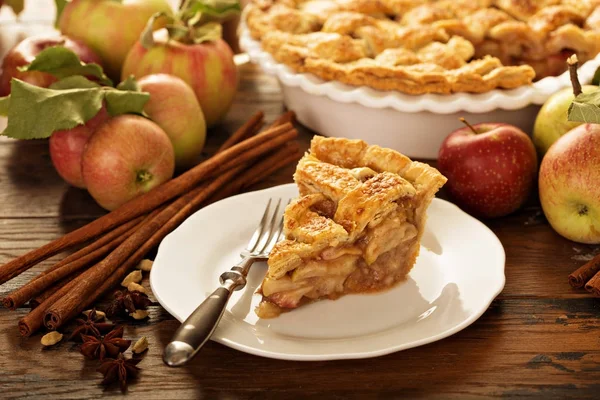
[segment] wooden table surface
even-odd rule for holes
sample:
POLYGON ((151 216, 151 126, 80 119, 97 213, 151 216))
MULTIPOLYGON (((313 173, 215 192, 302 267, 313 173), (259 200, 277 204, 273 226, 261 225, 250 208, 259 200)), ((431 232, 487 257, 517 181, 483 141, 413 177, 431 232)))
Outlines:
MULTIPOLYGON (((307 398, 323 399, 444 398, 466 399, 488 397, 527 398, 600 398, 600 301, 585 292, 571 290, 566 276, 600 249, 567 241, 555 234, 541 216, 534 198, 529 207, 511 216, 486 223, 499 237, 506 250, 506 287, 480 319, 464 330, 439 342, 373 359, 320 362, 295 362, 275 360, 249 355, 210 341, 190 365, 177 369, 169 369, 161 362, 161 351, 179 324, 157 303, 150 307, 150 320, 127 325, 125 337, 148 336, 151 348, 139 366, 143 369, 137 382, 129 386, 128 395, 143 399, 192 398, 220 399, 307 398)), ((61 180, 52 167, 46 141, 17 141, 0 137, 0 265, 104 214, 86 192, 70 187, 61 180)), ((28 312, 27 306, 14 311, 0 309, 0 398, 93 398, 122 395, 118 389, 103 390, 95 362, 86 362, 73 342, 65 342, 44 351, 39 344, 40 335, 21 339, 16 328, 17 321, 28 312)), ((240 90, 234 106, 223 126, 211 132, 208 150, 213 149, 254 112, 262 109, 270 120, 283 112, 282 98, 276 81, 249 64, 241 68, 240 90)), ((0 298, 51 264, 50 259, 0 287, 0 298)), ((266 187, 290 182, 293 170, 291 165, 257 187, 266 187)), ((301 128, 300 141, 305 148, 313 133, 301 128)))

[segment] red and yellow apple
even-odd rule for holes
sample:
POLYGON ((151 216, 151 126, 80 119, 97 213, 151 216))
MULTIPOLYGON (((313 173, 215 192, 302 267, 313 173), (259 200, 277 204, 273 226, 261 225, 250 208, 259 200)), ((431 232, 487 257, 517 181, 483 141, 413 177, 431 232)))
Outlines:
POLYGON ((596 244, 600 243, 600 124, 585 124, 577 127, 563 135, 551 146, 543 159, 540 167, 539 184, 540 201, 545 215, 553 229, 565 238, 581 243, 596 244))
POLYGON ((40 36, 33 36, 23 40, 8 52, 4 58, 2 64, 2 73, 0 76, 0 96, 5 96, 9 94, 11 89, 10 82, 12 78, 16 78, 36 86, 47 87, 58 80, 49 73, 37 71, 19 71, 18 68, 30 64, 40 52, 49 47, 58 46, 62 46, 71 50, 79 56, 80 60, 86 63, 96 63, 101 64, 101 60, 97 54, 81 41, 76 40, 63 36, 56 37, 40 36))
POLYGON ((449 193, 464 210, 478 217, 489 218, 504 216, 516 211, 525 202, 531 191, 536 178, 537 166, 537 157, 533 143, 525 133, 515 126, 498 123, 483 123, 459 129, 450 134, 442 144, 438 157, 438 169, 449 179, 445 187, 449 193))
POLYGON ((72 185, 79 188, 85 188, 86 186, 84 182, 81 169, 82 157, 83 152, 88 141, 92 135, 103 123, 107 121, 110 117, 105 107, 102 107, 98 114, 84 124, 70 129, 55 131, 49 139, 49 146, 51 159, 54 166, 59 175, 67 182, 72 185))
POLYGON ((64 34, 81 40, 93 49, 101 58, 107 74, 114 79, 119 79, 122 65, 129 50, 138 39, 151 16, 158 12, 163 12, 169 15, 173 14, 171 8, 166 0, 71 0, 64 8, 58 22, 59 29, 64 34))
POLYGON ((233 59, 233 52, 226 42, 221 39, 195 44, 187 44, 168 39, 164 29, 154 33, 154 46, 148 49, 144 48, 140 41, 136 42, 127 56, 122 71, 122 80, 132 75, 138 78, 155 73, 164 73, 174 75, 185 81, 194 91, 202 109, 208 127, 215 125, 223 118, 231 106, 237 89, 238 79, 237 69, 233 59))
POLYGON ((108 210, 112 210, 139 195, 146 192, 168 180, 173 176, 175 163, 173 147, 166 133, 156 124, 148 119, 135 115, 121 115, 110 119, 99 127, 88 141, 82 156, 82 174, 86 187, 93 198, 103 207, 108 210))
POLYGON ((150 93, 150 98, 144 107, 146 114, 166 132, 173 145, 175 156, 175 161, 177 168, 187 168, 194 165, 198 160, 204 147, 206 136, 206 125, 202 110, 191 87, 181 79, 172 75, 162 74, 152 74, 141 78, 138 82, 141 91, 150 93))

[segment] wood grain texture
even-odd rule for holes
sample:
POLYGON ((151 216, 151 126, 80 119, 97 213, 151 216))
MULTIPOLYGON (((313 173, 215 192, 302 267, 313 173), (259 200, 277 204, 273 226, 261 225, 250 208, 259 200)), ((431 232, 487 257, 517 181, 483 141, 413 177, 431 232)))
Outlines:
MULTIPOLYGON (((506 398, 598 399, 600 391, 600 301, 585 292, 571 289, 566 276, 592 255, 600 252, 600 247, 575 244, 556 235, 541 216, 537 200, 533 197, 528 207, 512 216, 486 223, 500 238, 507 252, 506 288, 481 318, 463 331, 436 343, 374 359, 325 362, 289 362, 256 357, 210 342, 189 366, 172 370, 161 363, 161 351, 179 324, 155 302, 149 320, 135 323, 127 322, 126 337, 136 339, 143 335, 148 337, 151 348, 140 365, 143 370, 138 381, 129 388, 129 396, 145 399, 260 399, 283 398, 334 399, 441 398, 472 399, 493 397, 506 398)), ((81 226, 104 213, 84 191, 67 187, 53 170, 46 141, 17 141, 0 137, 0 264, 81 226)), ((95 363, 84 360, 74 343, 65 342, 52 349, 41 349, 39 334, 25 340, 19 336, 15 323, 29 310, 24 307, 12 312, 0 308, 0 399, 121 397, 117 389, 103 390, 95 363)), ((210 154, 255 111, 264 110, 268 122, 284 111, 277 82, 251 65, 241 67, 240 89, 234 106, 223 125, 211 131, 206 152, 210 154)), ((0 287, 0 297, 27 281, 53 262, 48 260, 0 287)), ((294 166, 289 166, 251 189, 291 182, 294 166)), ((305 150, 313 133, 301 128, 300 144, 305 150)))

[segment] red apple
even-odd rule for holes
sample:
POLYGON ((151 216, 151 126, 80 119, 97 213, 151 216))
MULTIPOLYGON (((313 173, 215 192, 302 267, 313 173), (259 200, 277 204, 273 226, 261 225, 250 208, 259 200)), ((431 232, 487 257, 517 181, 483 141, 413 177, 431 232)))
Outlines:
POLYGON ((36 71, 21 72, 17 68, 23 66, 30 64, 39 53, 48 47, 59 46, 63 46, 75 52, 84 63, 101 63, 100 58, 88 47, 82 42, 63 36, 56 37, 34 36, 25 39, 18 44, 8 52, 3 61, 2 66, 2 75, 0 75, 0 96, 5 96, 10 94, 10 82, 12 78, 16 78, 36 86, 47 87, 58 80, 48 73, 36 71))
POLYGON ((151 16, 156 13, 161 12, 169 15, 173 13, 171 8, 166 0, 72 0, 66 4, 58 20, 58 25, 61 32, 71 37, 80 39, 97 52, 103 61, 107 74, 115 80, 119 78, 122 65, 125 58, 132 45, 136 42, 151 16))
POLYGON ((540 167, 539 184, 540 201, 545 215, 554 230, 567 239, 582 243, 595 244, 600 243, 600 125, 594 124, 584 124, 573 129, 558 139, 549 149, 543 159, 540 167))
POLYGON ((488 218, 504 216, 517 210, 526 200, 532 189, 536 175, 537 165, 537 155, 532 141, 523 131, 512 125, 497 123, 483 123, 456 130, 448 136, 441 146, 438 157, 438 169, 449 179, 445 187, 458 204, 468 212, 479 217, 488 218))
POLYGON ((171 178, 174 172, 174 154, 173 147, 166 133, 155 123, 145 118, 134 115, 120 115, 109 120, 100 126, 89 140, 82 156, 82 173, 85 184, 89 192, 99 205, 111 211, 135 197, 150 190, 171 178))
POLYGON ((176 167, 181 168, 186 168, 196 164, 204 146, 206 135, 206 125, 202 110, 191 87, 179 78, 172 75, 162 74, 152 74, 141 78, 138 83, 141 90, 150 94, 150 98, 144 107, 146 114, 165 131, 171 140, 174 148, 176 167))
POLYGON ((86 122, 86 124, 77 126, 71 129, 57 131, 53 133, 49 140, 50 155, 54 166, 61 177, 67 182, 75 187, 86 188, 82 175, 81 168, 82 154, 89 139, 92 135, 103 123, 107 121, 110 117, 105 107, 102 107, 96 116, 86 122))
POLYGON ((122 71, 122 80, 132 75, 139 77, 156 73, 164 73, 174 75, 182 79, 192 87, 201 106, 208 127, 212 126, 222 120, 232 104, 237 87, 238 81, 237 69, 233 59, 233 52, 223 39, 195 44, 187 44, 167 39, 166 33, 163 29, 154 34, 154 46, 149 49, 144 48, 140 41, 136 42, 127 56, 122 71))

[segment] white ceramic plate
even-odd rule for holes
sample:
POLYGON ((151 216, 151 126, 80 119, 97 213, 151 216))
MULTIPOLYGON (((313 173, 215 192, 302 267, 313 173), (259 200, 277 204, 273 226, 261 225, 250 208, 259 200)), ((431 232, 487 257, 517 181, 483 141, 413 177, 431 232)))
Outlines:
MULTIPOLYGON (((505 256, 501 243, 486 226, 446 201, 435 199, 429 208, 427 228, 422 241, 421 253, 407 281, 386 292, 375 294, 345 296, 335 301, 319 301, 282 315, 275 319, 259 320, 253 311, 261 296, 254 294, 266 271, 266 263, 256 263, 250 271, 248 287, 234 294, 212 340, 247 353, 273 358, 293 360, 325 360, 374 357, 440 340, 463 329, 480 317, 503 288, 505 256)), ((164 239, 160 246, 150 277, 153 292, 164 308, 182 322, 217 287, 219 275, 239 260, 239 254, 253 233, 269 198, 292 198, 297 196, 296 186, 291 184, 231 197, 200 210, 164 239)))

